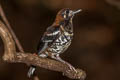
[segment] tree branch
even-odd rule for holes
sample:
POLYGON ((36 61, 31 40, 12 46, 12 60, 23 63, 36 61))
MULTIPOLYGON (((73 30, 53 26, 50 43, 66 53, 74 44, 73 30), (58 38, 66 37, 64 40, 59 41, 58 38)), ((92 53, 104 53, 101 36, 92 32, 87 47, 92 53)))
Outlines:
POLYGON ((9 30, 12 35, 13 38, 20 52, 24 52, 24 50, 18 39, 15 34, 8 21, 2 8, 1 3, 0 5, 0 14, 2 18, 9 30))
POLYGON ((13 39, 10 33, 7 29, 5 25, 0 21, 0 35, 4 43, 4 51, 5 51, 4 53, 3 60, 7 62, 14 63, 23 63, 33 65, 47 69, 60 72, 63 72, 64 75, 72 79, 80 79, 84 80, 86 76, 85 72, 84 71, 80 69, 75 69, 77 70, 77 74, 76 72, 69 69, 69 66, 62 63, 58 61, 53 60, 46 58, 41 58, 38 56, 32 55, 34 54, 28 53, 16 52, 15 44, 13 39))
MULTIPOLYGON (((3 20, 11 33, 16 44, 20 52, 24 52, 24 50, 21 44, 15 34, 8 21, 6 17, 1 4, 0 5, 0 14, 3 20)), ((32 76, 34 77, 33 80, 39 80, 38 76, 32 76)))

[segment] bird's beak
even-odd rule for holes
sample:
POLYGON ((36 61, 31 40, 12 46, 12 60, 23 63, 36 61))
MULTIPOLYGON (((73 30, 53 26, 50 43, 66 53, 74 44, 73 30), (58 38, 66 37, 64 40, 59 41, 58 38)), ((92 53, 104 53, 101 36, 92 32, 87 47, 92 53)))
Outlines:
POLYGON ((73 15, 74 15, 82 11, 82 9, 80 9, 76 11, 73 11, 73 15))

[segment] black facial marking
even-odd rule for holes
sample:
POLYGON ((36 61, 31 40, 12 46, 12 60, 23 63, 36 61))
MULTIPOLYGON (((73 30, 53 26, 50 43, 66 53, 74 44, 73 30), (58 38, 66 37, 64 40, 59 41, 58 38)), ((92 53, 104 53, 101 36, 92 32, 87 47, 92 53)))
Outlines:
POLYGON ((67 8, 66 13, 67 14, 69 14, 69 10, 67 8))
POLYGON ((65 9, 62 13, 62 15, 61 13, 62 17, 66 16, 66 20, 69 16, 70 9, 69 11, 69 9, 65 9))

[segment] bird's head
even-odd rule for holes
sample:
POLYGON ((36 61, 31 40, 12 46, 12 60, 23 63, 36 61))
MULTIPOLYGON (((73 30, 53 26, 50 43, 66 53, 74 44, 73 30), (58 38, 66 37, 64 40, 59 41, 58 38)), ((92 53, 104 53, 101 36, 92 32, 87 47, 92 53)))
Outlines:
POLYGON ((55 21, 57 24, 60 24, 60 22, 67 21, 68 20, 69 21, 73 19, 74 15, 82 11, 81 9, 80 9, 76 11, 71 10, 71 9, 66 8, 61 10, 57 13, 57 15, 55 21))

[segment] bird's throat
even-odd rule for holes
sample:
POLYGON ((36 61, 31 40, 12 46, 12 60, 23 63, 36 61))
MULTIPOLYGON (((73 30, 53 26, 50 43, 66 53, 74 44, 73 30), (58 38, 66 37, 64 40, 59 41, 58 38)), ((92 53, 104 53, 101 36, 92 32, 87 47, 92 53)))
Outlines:
POLYGON ((59 25, 63 26, 64 30, 69 33, 71 33, 69 34, 73 33, 73 25, 71 21, 66 20, 59 25))
POLYGON ((63 26, 64 30, 70 33, 74 32, 73 31, 73 27, 72 18, 71 19, 59 21, 60 20, 55 20, 55 24, 54 22, 53 26, 63 26))

